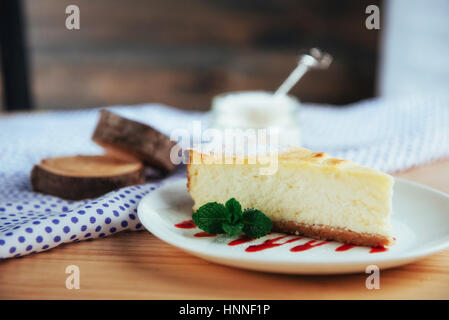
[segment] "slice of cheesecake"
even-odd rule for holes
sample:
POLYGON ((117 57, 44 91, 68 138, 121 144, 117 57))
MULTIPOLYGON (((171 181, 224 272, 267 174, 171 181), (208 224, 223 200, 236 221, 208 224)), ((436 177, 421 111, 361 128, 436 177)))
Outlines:
POLYGON ((243 208, 256 208, 265 213, 273 222, 274 230, 319 239, 333 240, 367 246, 393 245, 390 222, 392 207, 392 196, 393 178, 387 174, 368 168, 362 167, 350 161, 332 158, 325 153, 315 153, 303 148, 295 148, 278 154, 278 169, 271 175, 261 175, 259 169, 265 165, 248 161, 248 158, 244 158, 243 164, 228 158, 223 164, 214 163, 218 156, 211 154, 203 154, 191 149, 187 175, 188 179, 187 187, 194 201, 194 212, 203 204, 213 201, 224 203, 229 199, 234 197, 240 202, 243 208))

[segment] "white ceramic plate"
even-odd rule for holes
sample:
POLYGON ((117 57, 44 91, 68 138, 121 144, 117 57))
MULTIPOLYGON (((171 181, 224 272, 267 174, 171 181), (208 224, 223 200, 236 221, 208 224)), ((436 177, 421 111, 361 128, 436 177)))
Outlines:
MULTIPOLYGON (((199 257, 221 264, 247 269, 269 272, 299 274, 329 274, 365 272, 367 266, 375 265, 382 269, 403 265, 449 247, 449 196, 431 188, 404 180, 396 179, 394 190, 392 224, 396 244, 382 252, 370 253, 371 248, 363 247, 355 247, 345 251, 335 251, 343 244, 335 242, 329 242, 305 251, 291 252, 291 248, 310 242, 309 238, 297 239, 279 246, 260 251, 250 252, 245 251, 249 246, 261 244, 266 240, 286 236, 274 242, 278 244, 299 237, 273 233, 259 239, 233 246, 227 245, 234 239, 224 235, 213 237, 199 237, 193 236, 202 231, 196 228, 190 229, 180 229, 174 225, 192 218, 192 201, 187 191, 185 179, 177 179, 165 183, 162 187, 143 198, 138 207, 138 215, 143 225, 152 233, 163 241, 199 257)), ((317 241, 312 244, 322 243, 317 241)))

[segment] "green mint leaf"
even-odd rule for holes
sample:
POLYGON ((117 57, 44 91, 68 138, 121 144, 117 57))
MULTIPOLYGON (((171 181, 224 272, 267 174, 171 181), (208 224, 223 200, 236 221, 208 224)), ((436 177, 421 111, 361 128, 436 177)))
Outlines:
POLYGON ((210 202, 200 207, 192 216, 192 218, 197 227, 210 234, 219 234, 226 233, 231 236, 239 235, 243 232, 250 238, 259 238, 269 233, 272 228, 272 222, 264 213, 259 210, 252 208, 246 209, 242 212, 241 204, 234 198, 232 198, 227 201, 225 205, 215 202, 210 202))
POLYGON ((271 231, 272 227, 272 223, 270 219, 263 213, 256 209, 250 208, 244 210, 242 220, 244 224, 243 231, 248 237, 253 238, 259 238, 267 234, 271 231))
POLYGON ((192 219, 197 227, 210 234, 217 234, 224 233, 222 226, 223 222, 228 222, 230 219, 230 213, 223 204, 220 204, 216 202, 210 202, 203 205, 192 215, 192 219))
POLYGON ((231 214, 231 219, 229 222, 234 224, 238 222, 241 219, 242 215, 242 209, 240 204, 235 198, 231 198, 226 202, 225 206, 231 214))
POLYGON ((244 225, 242 222, 240 222, 236 224, 232 224, 225 222, 222 226, 223 230, 230 236, 235 236, 241 234, 243 229, 244 225))

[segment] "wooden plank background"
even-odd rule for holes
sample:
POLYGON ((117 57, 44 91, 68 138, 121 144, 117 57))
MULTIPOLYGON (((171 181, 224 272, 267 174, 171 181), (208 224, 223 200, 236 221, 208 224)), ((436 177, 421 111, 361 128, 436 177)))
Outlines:
POLYGON ((208 109, 213 95, 231 90, 272 90, 278 87, 296 64, 298 49, 318 46, 334 54, 335 62, 328 71, 318 71, 307 75, 293 93, 304 101, 344 104, 374 95, 379 33, 365 29, 365 7, 370 4, 380 5, 380 1, 286 0, 172 0, 168 1, 148 0, 25 0, 25 5, 34 94, 38 108, 78 108, 117 104, 131 104, 155 101, 186 109, 208 109), (81 14, 81 30, 66 30, 65 25, 65 7, 70 4, 78 4, 81 14))

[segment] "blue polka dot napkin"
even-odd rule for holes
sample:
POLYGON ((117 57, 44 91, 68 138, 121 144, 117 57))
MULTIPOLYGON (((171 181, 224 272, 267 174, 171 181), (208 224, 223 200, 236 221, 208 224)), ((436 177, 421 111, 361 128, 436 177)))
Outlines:
MULTIPOLYGON (((42 158, 82 154, 102 154, 103 150, 90 140, 98 118, 98 109, 90 110, 66 111, 9 115, 0 117, 0 259, 22 256, 47 250, 63 244, 104 237, 125 230, 138 230, 143 228, 137 217, 137 205, 143 197, 159 187, 164 182, 153 179, 151 183, 119 189, 95 199, 88 199, 81 201, 69 201, 32 191, 29 179, 29 175, 33 165, 39 163, 42 158)), ((143 105, 134 107, 113 107, 109 109, 131 119, 147 123, 167 134, 175 128, 179 129, 192 118, 197 116, 195 112, 184 112, 158 105, 143 105)))
POLYGON ((137 230, 143 227, 137 218, 137 204, 142 197, 158 187, 160 183, 129 187, 114 191, 94 200, 75 201, 68 201, 45 195, 28 192, 22 192, 22 197, 0 202, 0 258, 16 257, 49 249, 64 243, 100 238, 126 229, 137 230))

